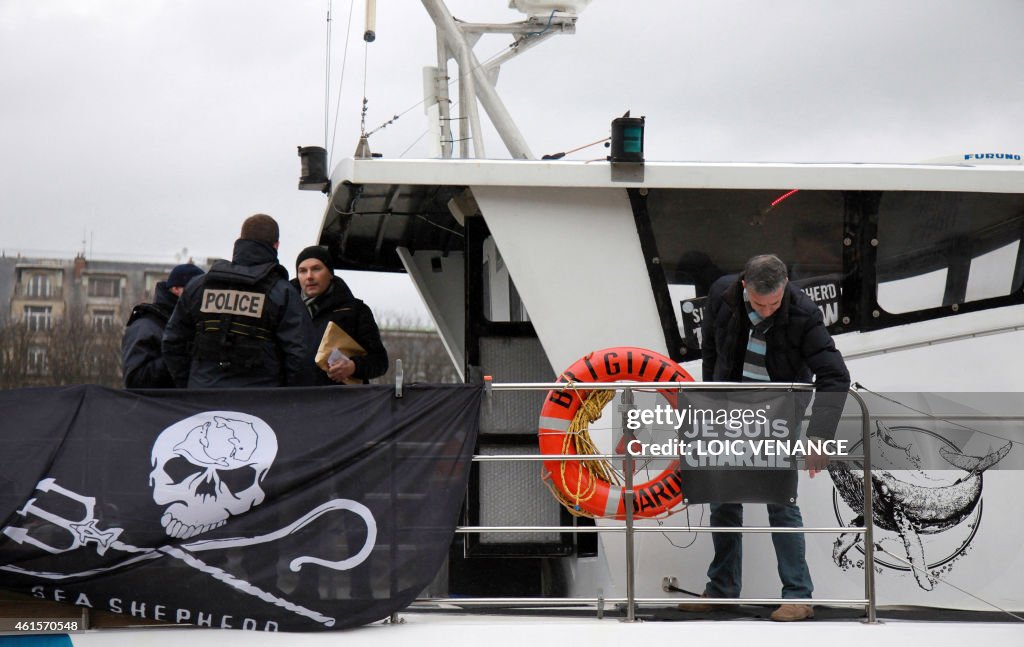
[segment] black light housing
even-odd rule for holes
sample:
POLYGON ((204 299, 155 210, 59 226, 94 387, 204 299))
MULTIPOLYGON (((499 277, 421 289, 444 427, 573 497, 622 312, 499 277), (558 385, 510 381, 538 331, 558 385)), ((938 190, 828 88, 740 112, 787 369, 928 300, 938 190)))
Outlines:
POLYGON ((644 163, 644 139, 645 117, 635 118, 629 117, 629 110, 622 117, 613 119, 611 126, 611 154, 608 159, 613 163, 644 163))
POLYGON ((325 148, 317 146, 309 146, 307 147, 298 147, 298 154, 301 160, 301 174, 298 186, 299 190, 318 190, 325 193, 329 191, 330 181, 327 175, 327 153, 325 148))

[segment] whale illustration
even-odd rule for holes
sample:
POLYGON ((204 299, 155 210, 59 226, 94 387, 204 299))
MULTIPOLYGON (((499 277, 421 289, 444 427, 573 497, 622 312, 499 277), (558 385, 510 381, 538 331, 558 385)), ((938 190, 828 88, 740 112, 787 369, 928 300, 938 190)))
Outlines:
MULTIPOLYGON (((1012 443, 1008 444, 984 456, 975 457, 942 447, 938 451, 949 464, 966 473, 953 483, 940 486, 917 485, 900 479, 890 470, 874 470, 871 475, 873 499, 872 516, 875 526, 896 532, 902 541, 911 569, 919 586, 926 590, 933 590, 936 581, 928 571, 921 536, 943 532, 959 524, 974 512, 981 498, 983 472, 1002 460, 1010 451, 1012 443)), ((828 469, 838 492, 846 503, 858 516, 847 525, 860 527, 864 519, 863 470, 851 469, 845 462, 831 462, 828 469)), ((845 555, 862 539, 858 533, 842 533, 833 546, 833 560, 842 567, 850 562, 845 555)), ((919 459, 912 452, 912 444, 901 445, 893 437, 890 429, 876 420, 876 436, 888 447, 902 451, 913 464, 919 464, 919 459)))

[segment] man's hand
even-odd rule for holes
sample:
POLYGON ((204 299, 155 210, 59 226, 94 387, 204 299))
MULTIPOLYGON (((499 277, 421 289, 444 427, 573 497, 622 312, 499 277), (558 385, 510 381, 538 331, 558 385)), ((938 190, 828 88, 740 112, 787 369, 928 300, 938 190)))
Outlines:
POLYGON ((805 460, 807 469, 811 478, 815 477, 817 473, 826 469, 829 462, 829 458, 827 455, 820 452, 815 448, 811 448, 807 454, 805 460))
POLYGON ((349 358, 346 358, 329 364, 327 372, 329 378, 336 383, 343 383, 345 379, 351 377, 355 370, 356 366, 353 360, 349 358))

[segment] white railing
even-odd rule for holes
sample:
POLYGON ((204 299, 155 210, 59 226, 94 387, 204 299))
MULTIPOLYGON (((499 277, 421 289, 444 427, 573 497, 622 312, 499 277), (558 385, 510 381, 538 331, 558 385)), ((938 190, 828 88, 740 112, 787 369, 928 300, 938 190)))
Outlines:
MULTIPOLYGON (((559 532, 588 533, 625 533, 625 571, 626 597, 518 598, 419 598, 416 603, 448 603, 467 606, 528 606, 547 607, 596 606, 600 617, 606 604, 625 604, 627 622, 635 621, 637 605, 678 604, 680 598, 640 598, 635 595, 635 534, 651 532, 727 533, 852 533, 864 535, 864 597, 851 599, 745 598, 700 598, 701 603, 732 605, 739 601, 750 604, 814 604, 838 606, 864 606, 867 623, 877 623, 874 571, 874 546, 872 521, 873 493, 871 482, 870 414, 863 398, 851 389, 848 394, 858 403, 861 413, 863 455, 841 458, 863 462, 864 527, 751 527, 673 526, 635 527, 633 509, 633 470, 635 459, 669 460, 674 457, 641 454, 513 455, 476 455, 473 462, 510 461, 622 460, 625 483, 623 488, 624 524, 595 526, 462 526, 455 529, 458 534, 559 532)), ((567 388, 582 390, 623 390, 625 409, 633 405, 633 389, 724 391, 749 390, 814 391, 811 384, 683 382, 637 382, 513 383, 495 384, 487 381, 484 388, 488 393, 498 391, 559 390, 567 388)), ((623 431, 628 430, 623 419, 623 431)))

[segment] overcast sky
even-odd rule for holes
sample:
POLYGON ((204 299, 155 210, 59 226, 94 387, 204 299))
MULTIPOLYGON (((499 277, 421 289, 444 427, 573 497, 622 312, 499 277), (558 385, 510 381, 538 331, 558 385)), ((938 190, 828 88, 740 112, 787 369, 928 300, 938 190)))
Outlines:
MULTIPOLYGON (((91 258, 174 260, 183 253, 199 259, 228 255, 242 219, 255 212, 271 213, 282 225, 281 262, 293 272, 296 252, 316 240, 325 198, 318 192, 299 192, 297 145, 325 145, 332 150, 332 164, 353 153, 365 84, 368 131, 398 113, 402 118, 370 137, 371 148, 387 157, 425 155, 421 67, 435 63, 434 29, 418 0, 378 1, 377 42, 363 44, 363 0, 354 7, 346 65, 342 68, 350 4, 347 0, 0 0, 0 251, 67 258, 84 249, 91 258), (330 128, 325 128, 327 6, 333 6, 330 128)), ((646 153, 648 160, 913 162, 967 152, 1024 152, 1024 1, 1020 0, 595 0, 581 15, 575 36, 558 36, 503 66, 498 88, 535 155, 567 150, 607 136, 610 120, 628 110, 647 116, 646 153)), ((376 281, 361 273, 344 273, 356 293, 379 311, 422 313, 407 279, 376 281)), ((513 22, 522 17, 503 0, 450 0, 453 14, 468 21, 513 22)), ((488 35, 476 47, 481 61, 505 48, 509 37, 488 35)), ((488 157, 509 157, 496 137, 488 138, 488 157)), ((605 149, 595 147, 571 156, 574 160, 604 157, 605 149)))

